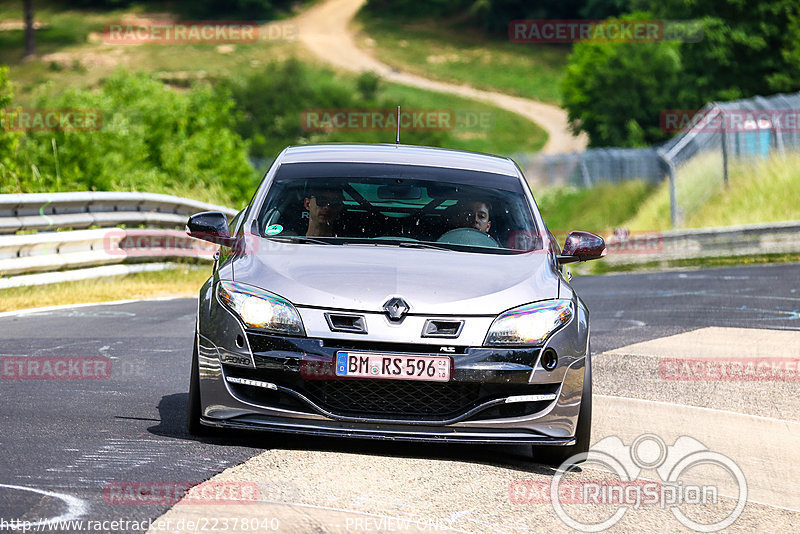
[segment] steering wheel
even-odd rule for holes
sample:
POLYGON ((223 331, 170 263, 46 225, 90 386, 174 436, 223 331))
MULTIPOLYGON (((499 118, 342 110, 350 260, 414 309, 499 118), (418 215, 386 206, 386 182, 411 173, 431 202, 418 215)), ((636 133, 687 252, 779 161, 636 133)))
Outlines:
POLYGON ((472 228, 457 228, 447 232, 437 239, 437 242, 459 245, 472 246, 491 248, 500 248, 496 240, 487 234, 479 230, 472 228))

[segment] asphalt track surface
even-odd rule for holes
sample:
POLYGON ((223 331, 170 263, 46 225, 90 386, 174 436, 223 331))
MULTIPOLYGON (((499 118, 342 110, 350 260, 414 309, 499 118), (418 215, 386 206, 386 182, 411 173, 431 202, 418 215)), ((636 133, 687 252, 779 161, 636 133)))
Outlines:
MULTIPOLYGON (((77 307, 0 317, 0 355, 4 358, 57 356, 110 358, 112 369, 109 378, 101 380, 1 380, 0 489, 0 520, 21 519, 35 521, 59 516, 95 520, 143 520, 159 518, 173 503, 143 506, 112 504, 108 498, 107 485, 120 482, 199 482, 269 449, 310 450, 333 454, 357 453, 409 459, 442 458, 478 466, 507 458, 506 468, 520 469, 520 476, 544 471, 533 464, 528 451, 513 447, 442 446, 421 454, 418 446, 394 443, 276 437, 259 433, 237 433, 221 438, 199 440, 187 435, 184 426, 195 304, 192 298, 77 307)), ((787 264, 645 274, 628 274, 575 278, 572 283, 591 310, 592 344, 596 356, 595 395, 611 395, 705 407, 708 399, 693 400, 676 388, 639 388, 624 371, 604 372, 604 361, 613 361, 614 349, 707 327, 752 328, 800 332, 800 265, 787 264)), ((758 402, 741 397, 727 410, 754 415, 758 402)), ((800 420, 795 404, 784 405, 781 419, 800 420)), ((788 384, 788 391, 776 395, 796 396, 796 385, 788 384)), ((792 522, 800 515, 790 511, 792 522)))

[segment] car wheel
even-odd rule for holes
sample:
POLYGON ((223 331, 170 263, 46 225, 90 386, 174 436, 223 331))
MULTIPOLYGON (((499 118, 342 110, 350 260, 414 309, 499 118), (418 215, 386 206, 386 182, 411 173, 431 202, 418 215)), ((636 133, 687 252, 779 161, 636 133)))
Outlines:
MULTIPOLYGON (((533 455, 534 461, 554 466, 558 466, 571 457, 578 454, 585 453, 589 450, 591 433, 592 405, 591 348, 587 354, 581 403, 575 435, 576 443, 570 446, 533 446, 533 455)), ((570 463, 575 465, 583 462, 583 458, 570 463)))
POLYGON ((187 428, 190 434, 196 436, 206 436, 212 434, 212 429, 201 424, 200 420, 201 414, 201 409, 200 388, 198 354, 197 343, 197 333, 195 333, 191 369, 191 375, 188 399, 187 416, 187 428))

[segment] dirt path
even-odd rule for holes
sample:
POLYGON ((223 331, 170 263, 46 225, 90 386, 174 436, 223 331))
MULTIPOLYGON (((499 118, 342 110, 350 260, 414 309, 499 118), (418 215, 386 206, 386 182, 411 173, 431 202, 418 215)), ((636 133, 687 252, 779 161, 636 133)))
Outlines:
POLYGON ((467 85, 459 85, 431 80, 415 75, 398 71, 379 61, 356 46, 354 36, 349 28, 349 23, 366 0, 328 0, 313 7, 297 18, 299 40, 317 56, 339 68, 358 72, 372 71, 389 81, 423 89, 458 95, 465 98, 487 102, 525 117, 541 126, 548 134, 548 141, 541 152, 548 153, 571 152, 584 150, 588 142, 585 136, 573 136, 568 130, 566 112, 558 107, 536 101, 489 91, 480 90, 467 85))

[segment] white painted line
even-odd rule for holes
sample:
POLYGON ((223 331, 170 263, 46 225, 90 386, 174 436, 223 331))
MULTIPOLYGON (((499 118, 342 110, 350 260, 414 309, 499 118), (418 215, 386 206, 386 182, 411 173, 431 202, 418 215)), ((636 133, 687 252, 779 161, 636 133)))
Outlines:
POLYGON ((627 401, 642 403, 647 403, 678 408, 698 410, 743 417, 766 421, 791 424, 800 426, 800 422, 790 420, 767 417, 732 411, 713 408, 674 403, 665 401, 658 401, 643 399, 597 394, 593 394, 592 398, 604 398, 616 400, 627 401))
POLYGON ((59 305, 10 311, 4 312, 0 312, 0 318, 12 316, 21 316, 43 312, 95 306, 109 306, 127 304, 139 302, 151 302, 166 301, 190 298, 196 300, 196 297, 155 297, 153 298, 133 299, 102 302, 71 304, 59 305))
POLYGON ((755 328, 707 327, 674 335, 657 338, 607 351, 608 354, 632 356, 641 356, 684 359, 710 358, 723 360, 733 358, 759 358, 792 359, 800 358, 800 331, 782 330, 775 330, 755 328))
POLYGON ((86 514, 88 508, 85 501, 73 496, 29 487, 14 485, 0 483, 0 487, 32 492, 61 500, 67 504, 67 511, 56 517, 29 523, 28 527, 38 527, 76 520, 86 514))

